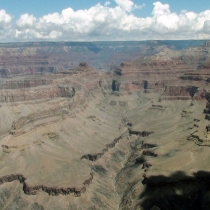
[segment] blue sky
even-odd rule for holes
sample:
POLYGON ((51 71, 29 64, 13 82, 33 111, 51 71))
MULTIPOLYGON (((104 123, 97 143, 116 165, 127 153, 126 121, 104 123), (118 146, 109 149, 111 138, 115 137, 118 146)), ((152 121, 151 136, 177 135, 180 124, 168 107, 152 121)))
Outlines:
MULTIPOLYGON (((103 5, 105 4, 106 0, 50 0, 0 0, 0 9, 5 9, 8 13, 12 15, 17 19, 22 14, 27 13, 35 15, 36 17, 40 17, 47 14, 56 12, 60 12, 64 9, 70 7, 74 10, 87 9, 99 3, 103 5)), ((172 11, 178 13, 182 10, 192 11, 197 13, 205 10, 210 9, 210 0, 162 0, 161 3, 165 4, 169 4, 172 11)), ((146 1, 138 0, 132 1, 140 5, 144 3, 147 5, 140 11, 134 11, 134 14, 139 17, 143 17, 150 16, 152 11, 153 7, 154 0, 144 0, 146 1)), ((110 6, 114 7, 117 4, 112 0, 110 0, 110 6)))
POLYGON ((172 0, 154 1, 150 0, 85 0, 0 0, 0 38, 3 42, 14 41, 32 41, 41 40, 64 41, 89 41, 112 40, 134 40, 157 39, 210 39, 210 4, 209 0, 172 0))

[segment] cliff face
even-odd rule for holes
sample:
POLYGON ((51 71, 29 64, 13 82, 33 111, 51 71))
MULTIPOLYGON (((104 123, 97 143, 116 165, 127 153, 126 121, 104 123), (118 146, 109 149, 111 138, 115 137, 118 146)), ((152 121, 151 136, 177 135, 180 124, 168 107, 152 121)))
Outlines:
POLYGON ((48 85, 52 84, 52 80, 42 79, 30 80, 32 79, 26 79, 24 80, 10 80, 6 81, 1 84, 1 89, 18 89, 25 88, 36 87, 42 85, 48 85))
POLYGON ((63 86, 58 87, 51 85, 53 86, 41 87, 40 87, 36 89, 29 89, 23 88, 12 90, 5 90, 7 89, 0 90, 0 102, 10 102, 27 101, 39 99, 49 99, 59 97, 70 97, 70 98, 74 96, 75 92, 73 87, 61 87, 63 86))
POLYGON ((160 101, 163 100, 189 100, 193 99, 200 100, 205 100, 206 85, 209 79, 208 65, 204 64, 209 62, 210 58, 210 51, 208 46, 195 48, 196 47, 189 47, 187 50, 177 51, 166 48, 163 48, 162 51, 155 55, 151 56, 144 57, 130 62, 124 62, 113 70, 114 79, 112 85, 112 89, 116 89, 119 91, 137 91, 154 92, 159 93, 160 97, 159 96, 160 101), (205 53, 205 59, 202 61, 204 55, 205 53))
POLYGON ((93 179, 93 175, 91 172, 90 177, 90 178, 84 181, 83 185, 85 186, 80 189, 78 189, 74 187, 61 188, 55 187, 48 187, 43 185, 37 186, 31 186, 27 184, 26 179, 23 175, 19 174, 13 174, 0 177, 0 185, 1 185, 8 182, 19 181, 22 185, 23 183, 23 190, 25 194, 30 195, 34 195, 38 192, 42 191, 48 194, 49 195, 55 196, 62 195, 67 195, 72 194, 76 197, 80 197, 86 191, 86 187, 88 187, 91 183, 93 179))

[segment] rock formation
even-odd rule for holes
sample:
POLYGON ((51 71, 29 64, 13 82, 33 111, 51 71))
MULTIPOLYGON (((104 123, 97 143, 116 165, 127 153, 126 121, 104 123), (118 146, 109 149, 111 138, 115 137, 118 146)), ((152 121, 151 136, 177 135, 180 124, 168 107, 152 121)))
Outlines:
POLYGON ((209 201, 208 194, 209 157, 210 133, 209 123, 210 117, 209 71, 210 55, 209 44, 203 45, 204 41, 195 42, 191 47, 188 42, 171 41, 165 42, 160 41, 154 42, 86 43, 42 43, 32 43, 0 44, 0 126, 1 146, 0 159, 0 209, 28 209, 32 208, 49 209, 117 209, 121 210, 134 209, 191 209, 190 202, 193 202, 197 209, 207 209, 209 201))

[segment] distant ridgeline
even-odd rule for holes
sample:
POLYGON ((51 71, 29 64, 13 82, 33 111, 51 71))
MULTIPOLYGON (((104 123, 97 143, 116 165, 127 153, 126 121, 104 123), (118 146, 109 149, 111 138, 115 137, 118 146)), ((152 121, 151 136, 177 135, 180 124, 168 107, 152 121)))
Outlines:
POLYGON ((175 50, 181 50, 188 47, 200 46, 204 44, 206 40, 167 40, 163 41, 112 41, 90 42, 27 42, 5 43, 0 43, 0 77, 10 77, 13 75, 30 75, 50 73, 71 69, 79 65, 80 61, 85 61, 91 66, 100 70, 109 70, 119 66, 122 62, 135 60, 141 57, 154 55, 159 52, 164 48, 167 48, 175 50))
POLYGON ((146 41, 106 41, 86 42, 50 42, 46 41, 40 42, 18 42, 4 43, 0 43, 0 47, 3 48, 10 48, 31 47, 57 47, 68 46, 75 47, 100 48, 113 46, 116 47, 128 46, 149 45, 153 46, 164 45, 170 48, 171 47, 176 47, 174 48, 180 50, 187 47, 193 47, 201 45, 207 41, 208 40, 158 40, 154 41, 152 40, 148 40, 146 41))

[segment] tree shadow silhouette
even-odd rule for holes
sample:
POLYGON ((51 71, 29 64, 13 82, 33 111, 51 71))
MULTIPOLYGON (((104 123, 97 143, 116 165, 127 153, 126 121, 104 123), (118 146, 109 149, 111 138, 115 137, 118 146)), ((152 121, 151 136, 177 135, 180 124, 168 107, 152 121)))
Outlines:
POLYGON ((162 175, 158 176, 145 177, 142 184, 146 185, 144 192, 138 197, 143 200, 140 204, 144 210, 150 210, 155 206, 162 210, 205 210, 210 209, 210 172, 200 171, 196 172, 191 176, 186 175, 184 172, 179 171, 168 177, 162 175))

